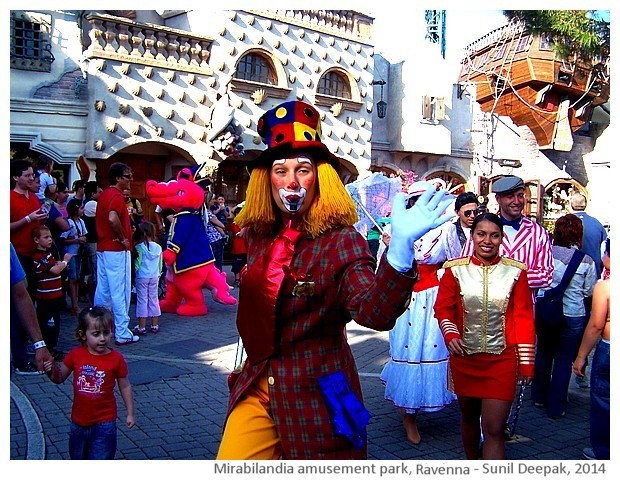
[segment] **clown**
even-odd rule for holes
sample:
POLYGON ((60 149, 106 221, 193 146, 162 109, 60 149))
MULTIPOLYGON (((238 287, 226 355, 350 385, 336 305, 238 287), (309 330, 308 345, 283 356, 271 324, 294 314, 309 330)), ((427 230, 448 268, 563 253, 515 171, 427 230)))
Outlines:
POLYGON ((161 312, 170 312, 185 316, 205 315, 208 311, 202 291, 203 287, 209 288, 215 301, 232 306, 238 302, 228 293, 230 288, 226 281, 226 274, 218 270, 214 265, 214 258, 204 226, 200 210, 204 200, 204 190, 201 186, 200 166, 195 166, 195 173, 186 168, 181 170, 176 179, 166 183, 160 183, 150 180, 146 183, 146 193, 152 203, 164 208, 170 208, 176 212, 171 225, 166 249, 161 256, 169 269, 166 278, 166 295, 160 302, 161 312))
POLYGON ((355 207, 337 173, 342 163, 321 141, 319 111, 306 103, 295 101, 282 104, 265 113, 258 122, 258 132, 268 147, 252 163, 245 205, 235 221, 245 230, 247 245, 247 265, 241 275, 237 327, 247 353, 247 361, 230 378, 230 400, 218 459, 361 459, 366 457, 366 425, 370 416, 363 406, 360 383, 351 350, 346 339, 346 324, 351 320, 375 330, 389 330, 405 308, 416 277, 412 245, 423 234, 447 221, 451 215, 442 214, 450 201, 445 191, 430 189, 422 195, 414 208, 406 210, 404 194, 397 197, 393 207, 393 229, 390 249, 375 274, 375 263, 364 238, 352 227, 357 219, 355 207))

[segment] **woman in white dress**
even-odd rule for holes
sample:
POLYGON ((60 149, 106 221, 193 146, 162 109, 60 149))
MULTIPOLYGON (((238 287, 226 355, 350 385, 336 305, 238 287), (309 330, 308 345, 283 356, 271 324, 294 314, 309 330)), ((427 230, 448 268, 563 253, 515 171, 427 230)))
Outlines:
MULTIPOLYGON (((457 398, 447 387, 448 354, 433 308, 437 295, 442 263, 450 257, 445 231, 452 226, 448 223, 429 232, 414 243, 415 257, 418 266, 419 280, 415 285, 410 304, 407 310, 399 317, 389 335, 390 345, 390 359, 381 373, 381 379, 385 386, 385 398, 393 402, 403 413, 403 424, 409 441, 418 445, 422 439, 417 427, 416 417, 419 412, 438 412, 457 398)), ((411 206, 428 186, 428 182, 415 182, 409 189, 411 206)))

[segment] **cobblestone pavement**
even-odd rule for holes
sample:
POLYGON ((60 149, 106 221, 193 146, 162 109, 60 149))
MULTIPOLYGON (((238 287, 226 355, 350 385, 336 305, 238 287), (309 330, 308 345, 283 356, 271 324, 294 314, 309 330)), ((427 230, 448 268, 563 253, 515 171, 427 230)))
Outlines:
MULTIPOLYGON (((234 365, 238 337, 235 325, 235 307, 216 304, 207 296, 209 312, 206 317, 181 317, 164 313, 160 320, 160 333, 147 335, 136 344, 118 347, 128 362, 135 400, 137 425, 129 431, 120 420, 116 459, 214 459, 219 445, 228 396, 226 377, 234 365)), ((356 324, 349 324, 348 334, 360 373, 366 406, 373 415, 368 428, 370 460, 441 460, 464 459, 459 432, 459 410, 456 402, 439 412, 419 415, 418 423, 423 441, 417 446, 407 442, 398 409, 383 398, 384 388, 378 376, 389 355, 388 333, 369 330, 356 324)), ((10 412, 10 459, 68 459, 68 443, 72 390, 70 379, 61 385, 54 385, 44 376, 19 376, 12 372, 10 376, 11 389, 10 412)), ((581 448, 589 446, 589 390, 578 388, 571 382, 567 415, 559 420, 549 420, 543 412, 531 405, 528 388, 515 435, 507 445, 508 459, 564 459, 581 460, 581 448)), ((73 335, 74 321, 65 311, 62 318, 60 348, 67 351, 76 345, 73 335)), ((118 395, 119 418, 124 419, 124 406, 118 395)), ((133 326, 134 310, 133 304, 131 311, 133 326)), ((230 282, 232 277, 227 267, 230 282)))

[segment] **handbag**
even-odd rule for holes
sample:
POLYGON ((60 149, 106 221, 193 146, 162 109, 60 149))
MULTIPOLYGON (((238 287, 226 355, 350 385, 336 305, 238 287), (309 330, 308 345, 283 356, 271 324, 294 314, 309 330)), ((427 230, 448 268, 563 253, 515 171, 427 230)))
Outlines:
POLYGON ((581 250, 575 250, 560 282, 557 286, 544 292, 542 296, 536 299, 535 308, 535 324, 537 334, 545 333, 552 329, 559 327, 563 319, 563 297, 566 289, 585 255, 581 250))

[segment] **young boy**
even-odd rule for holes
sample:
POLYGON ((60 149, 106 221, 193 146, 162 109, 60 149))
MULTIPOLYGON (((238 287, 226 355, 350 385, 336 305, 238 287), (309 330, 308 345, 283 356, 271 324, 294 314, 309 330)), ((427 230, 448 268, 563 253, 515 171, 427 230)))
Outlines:
POLYGON ((58 341, 61 304, 63 295, 61 273, 66 267, 72 257, 70 253, 65 254, 62 261, 57 262, 52 253, 53 240, 50 229, 45 226, 38 226, 33 229, 32 235, 36 246, 33 258, 36 277, 36 289, 37 317, 44 340, 55 360, 62 360, 63 352, 55 349, 58 341))

